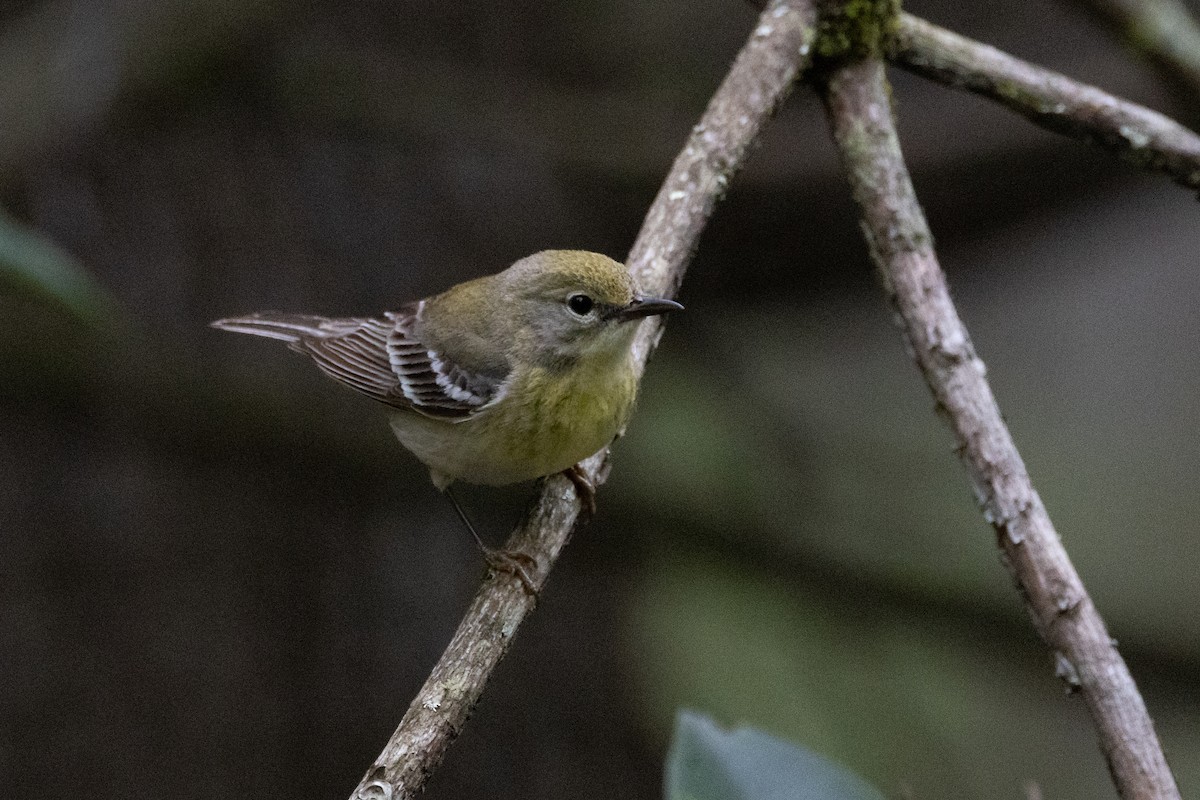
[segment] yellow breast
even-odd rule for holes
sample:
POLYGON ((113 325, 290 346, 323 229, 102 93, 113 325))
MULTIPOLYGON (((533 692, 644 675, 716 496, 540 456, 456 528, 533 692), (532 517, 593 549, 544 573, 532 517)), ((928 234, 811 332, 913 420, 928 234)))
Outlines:
POLYGON ((489 486, 517 483, 562 471, 606 446, 624 427, 632 410, 637 386, 627 353, 621 362, 598 360, 593 363, 580 363, 568 370, 530 369, 513 381, 496 404, 459 423, 431 419, 409 411, 393 415, 392 426, 401 443, 430 468, 435 485, 444 488, 456 479, 489 486))

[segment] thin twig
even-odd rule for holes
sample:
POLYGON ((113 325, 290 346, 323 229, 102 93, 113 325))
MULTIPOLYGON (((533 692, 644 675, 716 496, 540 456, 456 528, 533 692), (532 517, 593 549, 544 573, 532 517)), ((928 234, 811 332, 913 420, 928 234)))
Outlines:
MULTIPOLYGON (((789 91, 807 61, 814 34, 815 13, 810 0, 777 0, 762 13, 752 34, 688 140, 654 202, 628 258, 629 267, 648 293, 670 296, 677 290, 700 234, 733 174, 739 169, 759 131, 789 91)), ((388 743, 353 794, 352 798, 411 798, 418 793, 465 722, 518 627, 535 602, 516 577, 503 572, 486 578, 450 643, 388 743)), ((581 510, 572 486, 564 477, 549 478, 505 548, 534 555, 538 565, 528 571, 534 587, 541 589, 581 510)), ((645 322, 634 347, 640 371, 656 345, 661 325, 645 322)), ((606 476, 606 452, 584 462, 588 476, 598 487, 606 476)))
POLYGON ((953 87, 965 89, 1001 103, 1045 128, 1099 146, 1144 169, 1166 173, 1177 182, 1192 189, 1200 189, 1200 136, 1161 114, 1014 57, 992 47, 971 40, 906 13, 901 13, 886 56, 900 67, 953 87))
POLYGON ((1123 41, 1155 62, 1163 73, 1189 90, 1194 100, 1200 96, 1200 25, 1182 0, 1076 0, 1077 4, 1088 9, 1107 23, 1123 41))
POLYGON ((1071 688, 1081 691, 1092 716, 1115 783, 1122 798, 1176 798, 1180 797, 1140 694, 1057 535, 1004 422, 985 376, 986 371, 955 308, 933 248, 933 240, 909 179, 894 126, 889 92, 881 60, 869 59, 838 68, 827 79, 823 93, 836 144, 861 215, 864 232, 910 350, 957 439, 959 453, 986 518, 994 527, 1006 562, 1020 588, 1037 631, 1053 651, 1058 673, 1071 688))

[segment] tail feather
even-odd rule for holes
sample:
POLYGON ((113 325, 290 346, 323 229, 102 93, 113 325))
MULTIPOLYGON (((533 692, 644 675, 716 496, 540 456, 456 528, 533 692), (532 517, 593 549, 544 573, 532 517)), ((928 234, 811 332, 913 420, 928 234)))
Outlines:
POLYGON ((211 327, 226 331, 242 333, 276 339, 296 344, 304 339, 325 339, 347 334, 361 327, 368 320, 353 318, 333 319, 319 316, 274 312, 258 312, 247 316, 222 319, 210 323, 211 327))

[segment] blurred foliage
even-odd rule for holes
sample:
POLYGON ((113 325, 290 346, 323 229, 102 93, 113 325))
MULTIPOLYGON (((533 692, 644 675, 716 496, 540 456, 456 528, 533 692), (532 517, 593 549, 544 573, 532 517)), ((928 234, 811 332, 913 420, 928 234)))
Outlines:
MULTIPOLYGON (((784 579, 766 581, 751 568, 710 554, 673 549, 656 560, 633 607, 644 694, 655 727, 664 725, 678 706, 701 708, 719 719, 763 727, 848 765, 893 795, 921 797, 1016 797, 1027 782, 1037 782, 1049 797, 1083 799, 1115 795, 1084 709, 1051 680, 1050 660, 1030 633, 1017 646, 966 619, 957 621, 935 612, 924 618, 875 599, 860 589, 832 599, 819 588, 807 590, 784 579)), ((1182 788, 1200 781, 1200 730, 1169 714, 1157 722, 1182 788)))
POLYGON ((29 293, 60 307, 81 320, 93 325, 110 325, 116 321, 119 315, 117 303, 78 260, 48 239, 21 225, 0 210, 0 279, 20 291, 29 293))
POLYGON ((883 796, 854 774, 814 753, 755 729, 742 727, 731 731, 723 731, 710 718, 688 711, 677 713, 675 730, 667 758, 664 793, 667 800, 883 800, 883 796))
POLYGON ((251 37, 261 24, 287 5, 277 0, 47 0, 23 9, 0 8, 0 106, 4 111, 0 125, 0 176, 54 147, 58 143, 104 121, 124 104, 140 106, 148 96, 156 107, 166 95, 181 98, 204 94, 221 60, 251 37))

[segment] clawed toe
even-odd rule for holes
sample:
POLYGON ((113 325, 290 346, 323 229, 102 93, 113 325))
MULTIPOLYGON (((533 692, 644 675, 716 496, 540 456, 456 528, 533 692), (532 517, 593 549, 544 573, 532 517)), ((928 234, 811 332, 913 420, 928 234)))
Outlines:
POLYGON ((580 464, 576 464, 562 472, 575 486, 576 493, 582 505, 582 509, 589 517, 594 515, 596 511, 596 493, 595 486, 587 476, 580 464))
POLYGON ((536 571, 539 563, 535 557, 523 552, 492 548, 486 545, 472 524, 448 486, 445 491, 459 517, 472 536, 487 563, 493 570, 512 574, 518 578, 526 590, 536 601, 538 592, 530 573, 531 569, 536 571))
POLYGON ((483 554, 486 562, 493 570, 512 574, 519 579, 527 592, 536 599, 539 595, 530 573, 530 570, 537 570, 538 562, 536 558, 524 552, 485 548, 483 554))

